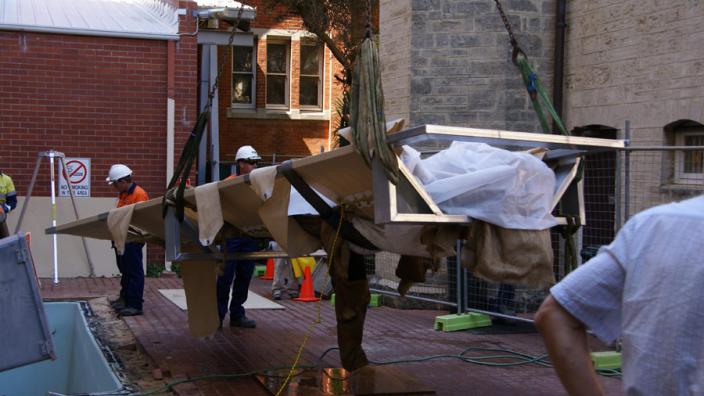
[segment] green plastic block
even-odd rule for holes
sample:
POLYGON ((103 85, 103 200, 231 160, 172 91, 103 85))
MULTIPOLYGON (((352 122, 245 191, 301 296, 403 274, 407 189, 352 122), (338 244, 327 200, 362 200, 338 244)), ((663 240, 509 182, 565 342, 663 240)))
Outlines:
POLYGON ((471 313, 459 314, 454 314, 439 316, 435 317, 434 329, 446 332, 456 331, 480 327, 490 326, 492 324, 491 319, 488 315, 472 312, 471 313))
POLYGON ((608 370, 613 369, 617 369, 621 368, 621 353, 613 351, 604 351, 602 352, 592 352, 591 355, 592 361, 595 369, 600 370, 598 369, 608 370))
MULTIPOLYGON (((377 307, 381 306, 381 295, 379 294, 371 294, 370 302, 368 306, 371 307, 377 307)), ((335 293, 332 293, 330 301, 331 305, 335 306, 335 297, 336 297, 335 293)))
POLYGON ((254 277, 258 277, 265 274, 266 270, 266 265, 256 265, 254 269, 254 273, 253 275, 254 277))
POLYGON ((381 304, 381 295, 379 294, 371 294, 371 297, 370 302, 368 306, 371 307, 379 307, 381 304))

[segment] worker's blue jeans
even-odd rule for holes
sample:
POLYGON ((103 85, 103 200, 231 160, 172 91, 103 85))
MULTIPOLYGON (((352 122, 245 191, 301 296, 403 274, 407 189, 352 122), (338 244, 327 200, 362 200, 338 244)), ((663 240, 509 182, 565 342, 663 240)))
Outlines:
MULTIPOLYGON (((217 299, 219 319, 222 322, 228 311, 228 306, 227 306, 230 289, 232 287, 232 298, 229 308, 231 321, 239 319, 245 316, 245 312, 243 305, 247 298, 249 286, 253 273, 255 265, 255 261, 251 260, 227 260, 223 269, 223 274, 217 278, 217 299)), ((227 252, 254 252, 258 250, 256 240, 248 237, 237 237, 226 240, 227 248, 227 252)))
POLYGON ((140 310, 143 308, 144 274, 142 249, 145 244, 129 242, 125 244, 124 255, 116 255, 117 265, 121 275, 121 286, 120 295, 124 300, 126 306, 140 310))

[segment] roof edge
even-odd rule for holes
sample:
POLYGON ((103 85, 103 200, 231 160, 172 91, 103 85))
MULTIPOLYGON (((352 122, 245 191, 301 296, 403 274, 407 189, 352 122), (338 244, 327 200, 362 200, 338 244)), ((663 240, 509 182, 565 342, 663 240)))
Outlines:
POLYGON ((139 32, 120 32, 99 30, 87 29, 80 29, 62 28, 43 26, 33 26, 9 24, 0 24, 0 30, 26 32, 47 33, 73 35, 122 38, 142 39, 153 40, 172 40, 176 41, 180 38, 177 33, 171 34, 154 34, 139 32))

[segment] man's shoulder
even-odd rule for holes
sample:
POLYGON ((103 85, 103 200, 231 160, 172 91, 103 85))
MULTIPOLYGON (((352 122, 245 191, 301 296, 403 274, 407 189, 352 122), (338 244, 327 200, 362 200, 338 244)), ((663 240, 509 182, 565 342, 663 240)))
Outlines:
POLYGON ((657 206, 643 211, 634 216, 634 220, 646 221, 655 218, 661 218, 685 216, 692 218, 700 218, 704 222, 704 195, 700 195, 700 196, 682 201, 657 206))

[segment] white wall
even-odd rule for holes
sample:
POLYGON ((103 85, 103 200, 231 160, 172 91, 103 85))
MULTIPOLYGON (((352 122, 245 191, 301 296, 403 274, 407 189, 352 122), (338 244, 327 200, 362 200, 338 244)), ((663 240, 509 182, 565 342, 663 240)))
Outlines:
MULTIPOLYGON (((22 232, 31 232, 31 247, 37 273, 41 277, 53 277, 53 240, 51 235, 45 234, 45 229, 51 226, 51 203, 49 197, 32 197, 23 221, 22 232)), ((90 275, 90 269, 80 237, 65 235, 58 235, 58 271, 60 277, 77 277, 90 275)), ((119 273, 116 266, 114 253, 110 241, 86 239, 89 252, 97 276, 113 276, 119 273)), ((108 210, 114 207, 116 198, 76 198, 77 205, 80 217, 85 218, 108 210)), ((61 224, 75 220, 70 198, 57 198, 57 224, 61 224)), ((19 196, 17 208, 8 215, 8 229, 13 233, 20 215, 25 198, 19 196)))

